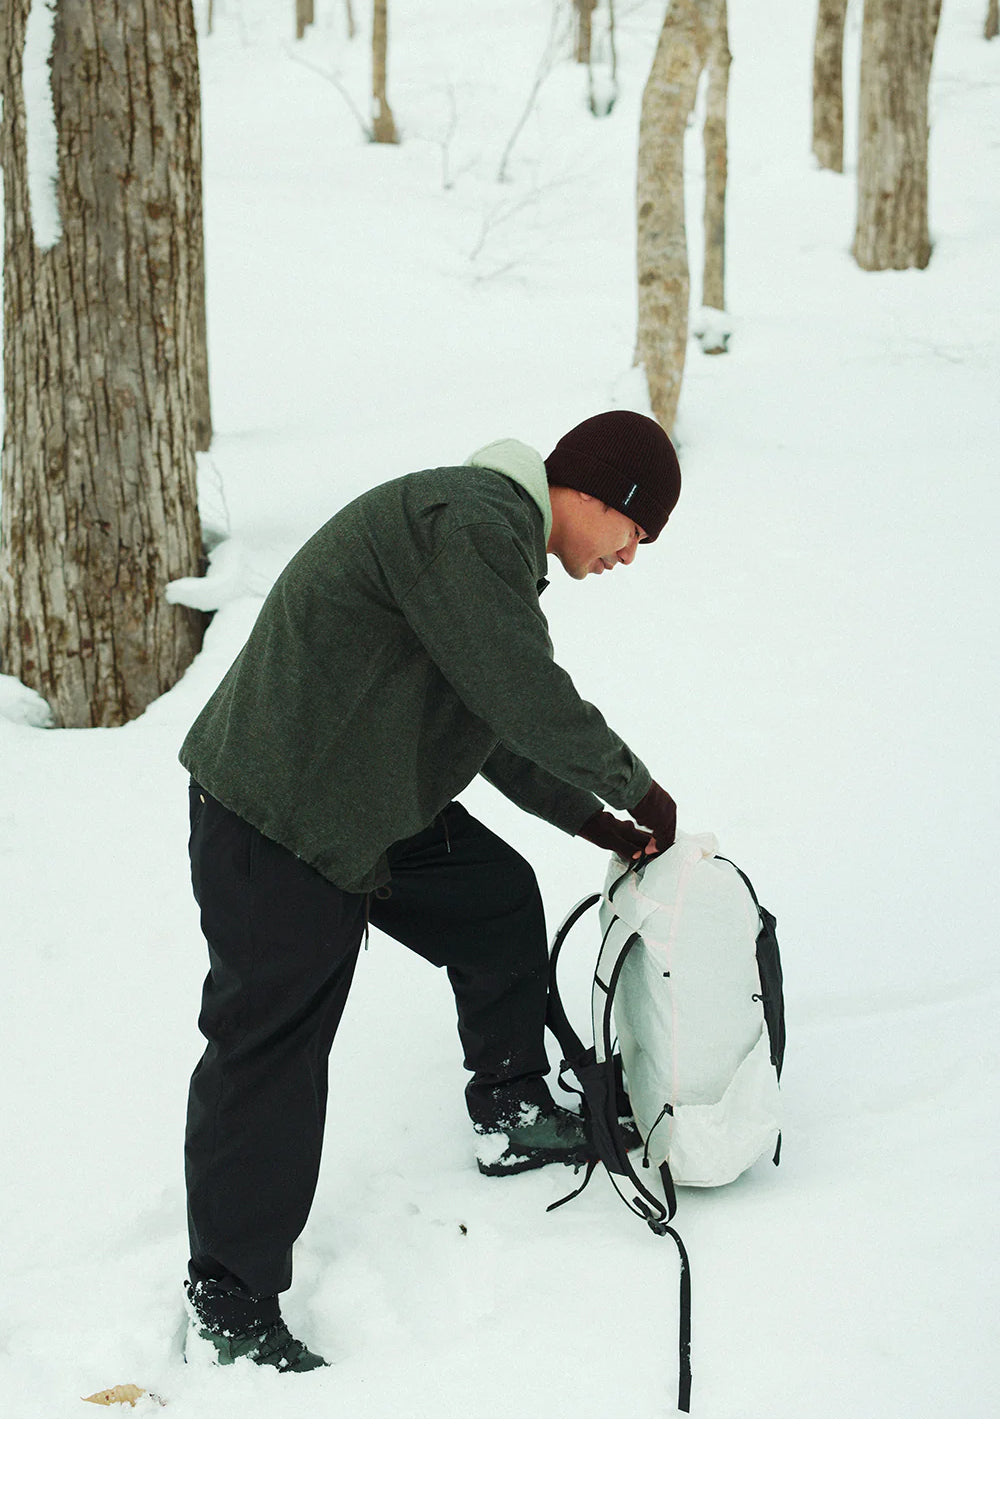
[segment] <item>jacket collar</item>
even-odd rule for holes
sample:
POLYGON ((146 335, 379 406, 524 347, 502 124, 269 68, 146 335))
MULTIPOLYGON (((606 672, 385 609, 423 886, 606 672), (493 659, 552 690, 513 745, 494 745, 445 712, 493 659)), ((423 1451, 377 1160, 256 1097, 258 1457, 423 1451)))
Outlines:
MULTIPOLYGON (((547 477, 544 462, 539 452, 518 440, 509 438, 496 441, 478 450, 465 461, 468 465, 491 469, 509 478, 527 491, 539 509, 543 523, 544 545, 548 542, 552 526, 552 516, 547 477)), ((543 558, 541 562, 541 574, 545 573, 546 564, 543 546, 543 558)))

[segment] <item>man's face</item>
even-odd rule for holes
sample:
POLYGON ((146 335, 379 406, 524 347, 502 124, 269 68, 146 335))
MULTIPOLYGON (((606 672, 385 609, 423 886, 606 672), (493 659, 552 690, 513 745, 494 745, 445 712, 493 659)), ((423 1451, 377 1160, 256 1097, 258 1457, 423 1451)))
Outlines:
POLYGON ((571 578, 582 580, 589 574, 601 574, 619 564, 629 565, 633 560, 640 540, 646 536, 645 531, 622 514, 586 493, 576 492, 577 503, 569 511, 558 557, 571 578))

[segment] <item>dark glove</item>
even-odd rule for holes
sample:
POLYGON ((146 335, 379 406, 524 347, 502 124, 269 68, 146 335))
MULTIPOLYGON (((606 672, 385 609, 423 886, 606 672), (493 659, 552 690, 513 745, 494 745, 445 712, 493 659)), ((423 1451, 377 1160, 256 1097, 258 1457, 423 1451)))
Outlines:
POLYGON ((634 806, 627 811, 637 822, 651 831, 660 852, 664 851, 673 844, 676 834, 676 804, 669 794, 654 781, 646 795, 634 806))
POLYGON ((649 840, 648 835, 631 824, 616 818, 604 810, 589 817, 580 830, 578 834, 600 848, 613 852, 629 863, 643 851, 649 840))

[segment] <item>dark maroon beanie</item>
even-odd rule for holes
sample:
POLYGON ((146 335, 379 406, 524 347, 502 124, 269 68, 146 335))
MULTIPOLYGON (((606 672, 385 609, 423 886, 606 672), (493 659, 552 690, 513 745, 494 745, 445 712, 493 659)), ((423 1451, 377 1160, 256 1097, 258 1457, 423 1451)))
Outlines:
POLYGON ((680 467, 674 448, 663 428, 651 418, 626 410, 614 410, 586 419, 563 436, 545 462, 548 484, 581 491, 596 498, 641 526, 648 535, 643 542, 655 541, 676 503, 681 489, 680 467))

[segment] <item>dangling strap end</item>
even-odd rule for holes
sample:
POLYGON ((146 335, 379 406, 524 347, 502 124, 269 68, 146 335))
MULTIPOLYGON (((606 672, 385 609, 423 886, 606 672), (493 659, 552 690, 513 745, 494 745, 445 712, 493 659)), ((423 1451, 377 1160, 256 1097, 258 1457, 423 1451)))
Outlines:
POLYGON ((560 1208, 581 1194, 586 1189, 598 1160, 594 1158, 588 1161, 583 1183, 569 1194, 546 1207, 547 1212, 560 1208))

